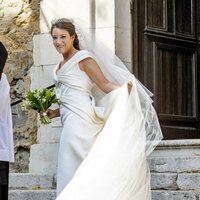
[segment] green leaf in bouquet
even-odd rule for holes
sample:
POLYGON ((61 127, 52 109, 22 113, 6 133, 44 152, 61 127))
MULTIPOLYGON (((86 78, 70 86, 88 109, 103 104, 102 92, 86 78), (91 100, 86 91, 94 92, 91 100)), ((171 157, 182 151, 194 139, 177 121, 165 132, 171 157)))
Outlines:
POLYGON ((49 89, 50 90, 46 90, 45 98, 46 98, 45 108, 47 109, 51 106, 52 102, 52 100, 53 90, 49 89))
POLYGON ((54 103, 58 103, 58 99, 55 98, 50 102, 54 103))
POLYGON ((30 105, 33 109, 37 110, 40 110, 40 104, 37 99, 34 95, 32 91, 30 91, 27 93, 26 100, 32 103, 30 105))

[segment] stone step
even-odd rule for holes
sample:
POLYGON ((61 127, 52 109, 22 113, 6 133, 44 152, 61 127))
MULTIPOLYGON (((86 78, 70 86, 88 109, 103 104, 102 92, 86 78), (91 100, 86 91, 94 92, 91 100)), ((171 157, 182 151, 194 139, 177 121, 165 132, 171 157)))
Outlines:
POLYGON ((155 190, 161 190, 159 189, 170 190, 199 190, 200 192, 200 173, 151 173, 151 188, 155 190))
POLYGON ((151 172, 188 172, 192 173, 191 172, 195 173, 200 172, 200 156, 189 156, 183 157, 185 156, 179 157, 172 156, 170 157, 152 157, 148 158, 149 165, 151 172))
POLYGON ((159 144, 150 156, 151 157, 185 157, 200 156, 200 139, 189 139, 187 140, 164 140, 159 143, 159 144))
MULTIPOLYGON (((151 185, 152 189, 156 190, 160 189, 171 190, 200 190, 200 173, 151 173, 151 185)), ((56 181, 52 175, 43 175, 24 173, 11 173, 10 176, 9 188, 12 189, 34 190, 49 189, 54 189, 56 185, 56 181)))
POLYGON ((153 190, 152 193, 152 200, 200 200, 200 191, 174 191, 158 190, 153 190))
POLYGON ((56 191, 54 190, 10 190, 9 193, 9 200, 55 200, 56 198, 56 191))
MULTIPOLYGON (((151 173, 152 200, 200 200, 200 173, 151 173)), ((26 173, 10 173, 10 181, 9 200, 36 200, 34 199, 41 200, 55 200, 56 196, 55 185, 55 181, 53 176, 49 175, 42 175, 26 173)))
POLYGON ((53 175, 44 175, 25 173, 10 173, 9 178, 9 187, 11 190, 14 189, 32 190, 50 189, 54 189, 55 187, 55 181, 53 175))
MULTIPOLYGON (((56 196, 56 194, 55 190, 10 190, 9 193, 9 200, 55 200, 56 196)), ((175 191, 157 190, 153 190, 152 193, 152 200, 200 200, 200 192, 196 191, 175 191)))

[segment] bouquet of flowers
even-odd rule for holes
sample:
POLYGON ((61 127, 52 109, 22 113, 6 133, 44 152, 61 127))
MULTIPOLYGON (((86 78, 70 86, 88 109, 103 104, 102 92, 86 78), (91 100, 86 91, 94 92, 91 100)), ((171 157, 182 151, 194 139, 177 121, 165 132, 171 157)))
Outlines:
POLYGON ((43 124, 47 124, 51 123, 51 119, 48 116, 46 112, 49 107, 54 103, 57 103, 58 101, 58 99, 56 97, 55 92, 53 88, 49 89, 45 88, 43 89, 36 89, 32 91, 28 91, 28 92, 25 98, 24 104, 23 106, 27 109, 31 109, 35 110, 40 113, 41 119, 41 123, 43 124))

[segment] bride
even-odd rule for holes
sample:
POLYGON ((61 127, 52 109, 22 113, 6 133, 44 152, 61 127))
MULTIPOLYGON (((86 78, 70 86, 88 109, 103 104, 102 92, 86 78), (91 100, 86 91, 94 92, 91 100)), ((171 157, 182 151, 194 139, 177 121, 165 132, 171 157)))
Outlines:
POLYGON ((105 47, 102 52, 98 47, 98 42, 89 36, 89 42, 82 31, 78 32, 84 39, 81 43, 86 49, 81 50, 79 46, 79 40, 76 32, 77 26, 67 19, 62 18, 52 22, 51 32, 53 43, 57 51, 63 55, 63 59, 55 68, 54 73, 54 77, 56 84, 56 94, 60 101, 59 109, 53 110, 48 109, 48 115, 52 118, 60 116, 63 126, 60 143, 58 159, 57 180, 57 200, 151 200, 150 179, 150 175, 146 158, 153 150, 162 138, 162 135, 156 114, 150 97, 151 93, 125 68, 123 64, 116 56, 110 57, 105 47))

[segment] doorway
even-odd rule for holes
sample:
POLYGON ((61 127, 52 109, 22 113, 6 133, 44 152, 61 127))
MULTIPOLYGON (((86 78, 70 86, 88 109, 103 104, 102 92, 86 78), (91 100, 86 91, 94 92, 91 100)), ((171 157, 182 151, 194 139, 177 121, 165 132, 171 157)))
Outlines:
POLYGON ((155 108, 158 114, 159 119, 164 136, 164 139, 183 139, 200 138, 200 52, 200 2, 196 0, 133 0, 132 5, 133 41, 133 72, 138 78, 148 89, 154 93, 153 99, 155 108))

